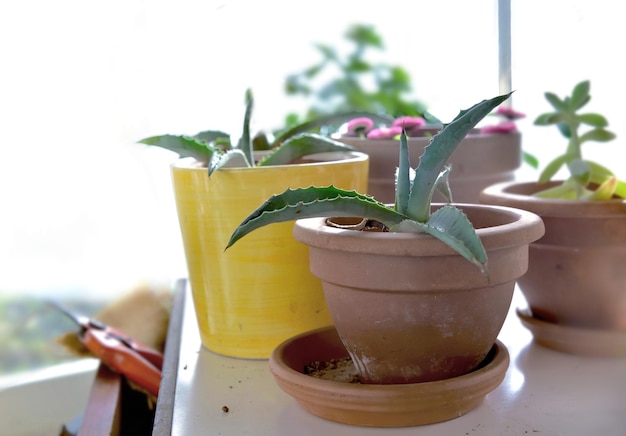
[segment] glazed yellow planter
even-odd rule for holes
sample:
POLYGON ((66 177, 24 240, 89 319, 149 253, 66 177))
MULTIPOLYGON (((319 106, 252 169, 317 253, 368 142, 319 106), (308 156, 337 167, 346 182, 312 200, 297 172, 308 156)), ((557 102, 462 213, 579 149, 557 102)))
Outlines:
POLYGON ((181 159, 171 166, 172 180, 194 304, 203 346, 211 351, 224 355, 243 358, 267 358, 279 343, 299 333, 332 324, 325 302, 320 281, 309 272, 308 248, 294 239, 292 234, 293 222, 277 224, 259 229, 225 251, 229 237, 239 223, 272 194, 279 193, 288 188, 331 185, 366 193, 368 176, 368 156, 362 153, 327 153, 315 156, 325 160, 320 162, 249 168, 226 168, 215 172, 209 179, 206 168, 189 159, 181 159))

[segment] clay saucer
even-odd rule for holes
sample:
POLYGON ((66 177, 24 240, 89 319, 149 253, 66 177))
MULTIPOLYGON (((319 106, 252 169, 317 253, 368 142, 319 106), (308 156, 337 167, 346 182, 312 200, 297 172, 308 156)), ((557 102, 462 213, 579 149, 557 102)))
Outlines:
POLYGON ((521 309, 517 308, 517 314, 524 326, 530 330, 536 342, 546 347, 571 354, 596 357, 619 357, 626 356, 626 331, 613 331, 593 329, 588 329, 557 324, 534 318, 528 308, 521 309))
POLYGON ((269 367, 279 387, 294 398, 302 408, 314 415, 328 420, 346 424, 371 427, 406 427, 435 423, 458 417, 477 407, 488 393, 498 387, 503 380, 509 364, 509 353, 503 343, 497 341, 483 363, 473 372, 449 379, 422 383, 390 385, 358 384, 317 378, 304 374, 304 368, 312 362, 348 358, 347 353, 340 340, 334 327, 326 327, 301 334, 284 342, 273 351, 269 361, 269 367))

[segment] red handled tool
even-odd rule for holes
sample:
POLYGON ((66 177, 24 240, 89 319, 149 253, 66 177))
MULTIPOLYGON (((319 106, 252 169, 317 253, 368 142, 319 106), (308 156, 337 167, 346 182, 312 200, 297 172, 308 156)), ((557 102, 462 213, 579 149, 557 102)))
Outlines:
POLYGON ((155 396, 158 396, 163 362, 163 355, 158 351, 133 339, 124 333, 98 321, 73 313, 56 303, 51 302, 52 305, 75 322, 80 328, 78 335, 81 341, 89 351, 115 371, 123 375, 128 379, 155 396))

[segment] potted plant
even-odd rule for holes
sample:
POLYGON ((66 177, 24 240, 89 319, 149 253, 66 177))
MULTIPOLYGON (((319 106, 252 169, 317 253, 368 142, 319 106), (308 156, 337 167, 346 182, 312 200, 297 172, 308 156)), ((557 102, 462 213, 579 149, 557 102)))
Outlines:
POLYGON ((466 134, 489 112, 509 96, 503 95, 477 104, 461 113, 433 137, 414 171, 410 170, 406 134, 401 134, 395 205, 386 205, 369 196, 331 186, 300 188, 271 196, 239 225, 227 244, 229 248, 246 235, 266 225, 295 220, 294 237, 309 247, 311 272, 322 280, 325 296, 337 333, 355 365, 360 381, 367 384, 413 384, 448 379, 470 373, 480 365, 493 347, 507 313, 516 280, 527 270, 527 244, 543 235, 543 223, 535 214, 515 209, 473 204, 432 204, 431 199, 436 186, 448 192, 446 162, 466 134))
MULTIPOLYGON (((381 50, 384 46, 383 37, 370 25, 356 24, 349 27, 345 35, 347 42, 353 45, 353 50, 344 55, 334 46, 318 43, 316 47, 321 55, 320 61, 312 64, 302 71, 288 76, 285 87, 288 95, 305 97, 311 102, 304 118, 292 113, 287 116, 286 124, 298 122, 301 118, 311 119, 327 113, 355 110, 388 114, 390 119, 380 121, 365 117, 353 120, 346 131, 334 138, 368 154, 370 158, 369 187, 367 193, 384 203, 394 202, 395 188, 393 176, 397 166, 400 129, 404 127, 409 137, 411 165, 415 166, 433 134, 442 128, 442 122, 428 111, 425 104, 408 96, 412 88, 409 72, 401 66, 373 60, 369 55, 374 50, 381 50)), ((495 124, 472 130, 463 141, 463 145, 453 154, 448 163, 455 169, 450 174, 450 182, 455 201, 477 203, 479 194, 486 187, 497 182, 512 180, 524 157, 525 161, 531 163, 532 157, 521 151, 521 137, 515 126, 514 120, 524 115, 505 106, 499 106, 493 117, 502 121, 495 124)), ((450 201, 439 194, 435 194, 438 201, 450 201)))
MULTIPOLYGON (((464 203, 478 203, 480 191, 488 186, 500 182, 513 180, 524 156, 526 162, 533 164, 529 155, 523 153, 521 149, 521 136, 516 127, 514 120, 524 115, 505 106, 499 106, 492 115, 504 120, 498 123, 472 129, 463 140, 463 144, 450 157, 448 163, 453 169, 448 180, 455 198, 435 197, 438 201, 452 201, 464 203)), ((442 128, 442 124, 433 124, 421 116, 397 117, 390 123, 377 123, 366 117, 355 119, 348 123, 347 131, 336 139, 370 156, 370 179, 368 193, 384 203, 394 202, 395 184, 392 176, 397 166, 397 156, 400 145, 398 138, 403 126, 407 132, 411 161, 411 165, 415 166, 432 136, 442 128)))
POLYGON ((606 128, 608 123, 605 117, 596 113, 586 113, 581 111, 590 100, 590 81, 582 81, 575 86, 571 95, 561 98, 549 91, 544 94, 554 111, 538 116, 534 123, 539 126, 555 125, 568 141, 565 150, 545 167, 537 182, 516 182, 500 184, 487 188, 481 195, 481 202, 523 208, 541 216, 546 226, 546 236, 530 245, 529 271, 519 281, 520 288, 528 303, 528 310, 517 309, 522 321, 532 332, 537 342, 555 349, 576 354, 603 356, 626 355, 626 275, 623 268, 626 262, 626 185, 608 169, 583 157, 581 145, 593 141, 607 142, 616 136, 606 128), (569 178, 553 180, 560 171, 565 169, 569 172, 569 178))
POLYGON ((222 131, 205 131, 193 136, 163 135, 142 139, 139 143, 166 148, 179 154, 179 159, 171 165, 171 175, 191 287, 202 343, 207 349, 225 355, 246 358, 268 358, 273 348, 286 338, 303 331, 330 324, 331 320, 324 301, 320 283, 308 270, 308 253, 305 247, 293 240, 291 224, 280 225, 254 235, 232 251, 224 253, 224 247, 237 222, 244 218, 248 211, 268 196, 286 188, 331 183, 350 189, 367 189, 368 157, 342 144, 316 134, 306 133, 314 125, 330 121, 322 119, 295 127, 274 139, 263 134, 251 135, 250 127, 253 105, 252 93, 247 91, 242 134, 237 142, 222 131), (262 151, 254 151, 254 144, 261 144, 262 151))

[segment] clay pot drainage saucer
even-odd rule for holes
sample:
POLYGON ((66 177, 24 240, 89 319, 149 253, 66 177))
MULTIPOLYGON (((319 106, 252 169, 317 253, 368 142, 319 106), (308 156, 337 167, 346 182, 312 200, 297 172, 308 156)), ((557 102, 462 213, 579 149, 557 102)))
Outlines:
POLYGON ((282 390, 296 399, 300 406, 312 414, 328 420, 346 424, 370 427, 405 427, 436 423, 458 417, 476 408, 488 393, 498 387, 503 380, 509 364, 509 354, 503 343, 498 340, 481 366, 471 373, 448 379, 423 383, 391 385, 358 384, 313 377, 303 373, 305 366, 315 361, 327 361, 349 357, 333 327, 327 327, 298 335, 284 342, 273 351, 269 361, 270 369, 278 385, 282 390))
POLYGON ((626 331, 610 331, 595 329, 588 329, 557 324, 534 318, 527 308, 521 309, 517 308, 517 314, 523 325, 531 331, 536 342, 548 348, 571 354, 595 357, 621 357, 626 356, 626 331))

